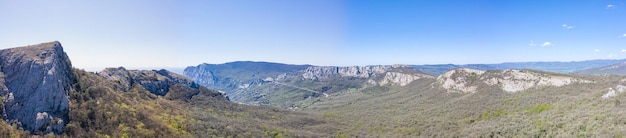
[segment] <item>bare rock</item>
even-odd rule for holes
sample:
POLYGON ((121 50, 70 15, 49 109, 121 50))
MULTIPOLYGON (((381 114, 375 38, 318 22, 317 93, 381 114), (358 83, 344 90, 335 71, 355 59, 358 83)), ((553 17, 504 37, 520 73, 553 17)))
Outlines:
POLYGON ((0 92, 6 97, 4 101, 5 114, 4 119, 23 128, 32 133, 39 132, 48 133, 53 132, 57 134, 62 133, 64 125, 68 123, 68 111, 69 101, 67 95, 72 90, 71 85, 77 82, 72 72, 72 67, 69 59, 59 42, 51 42, 36 45, 0 50, 0 58, 3 86, 0 86, 0 92))
POLYGON ((107 68, 100 72, 98 74, 114 82, 119 85, 113 87, 119 91, 126 91, 133 87, 133 86, 138 85, 156 95, 165 96, 173 85, 181 85, 184 87, 189 87, 197 90, 200 86, 187 77, 177 74, 171 72, 166 70, 127 70, 122 67, 118 68, 107 68))
POLYGON ((484 71, 464 68, 460 68, 446 72, 438 77, 437 81, 442 87, 450 92, 475 93, 480 87, 493 86, 499 87, 501 89, 506 92, 517 92, 537 87, 538 86, 555 86, 557 87, 567 85, 574 83, 592 83, 592 81, 582 79, 561 74, 545 73, 527 70, 502 70, 484 71))

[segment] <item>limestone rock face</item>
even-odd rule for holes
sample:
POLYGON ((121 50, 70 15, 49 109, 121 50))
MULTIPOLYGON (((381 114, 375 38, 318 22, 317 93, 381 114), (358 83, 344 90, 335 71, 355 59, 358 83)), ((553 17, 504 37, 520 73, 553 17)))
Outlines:
POLYGON ((303 78, 308 79, 324 79, 335 76, 348 77, 368 78, 378 74, 382 74, 386 72, 390 71, 395 68, 401 68, 407 66, 399 65, 378 65, 374 66, 349 66, 345 67, 327 66, 311 66, 301 71, 303 78))
POLYGON ((561 86, 568 85, 575 82, 586 83, 590 82, 588 81, 572 77, 555 75, 545 74, 521 70, 503 70, 505 71, 494 72, 490 77, 486 76, 482 79, 488 84, 491 85, 495 85, 500 84, 502 89, 507 92, 516 92, 532 88, 538 86, 561 86))
POLYGON ((59 42, 51 42, 36 45, 0 50, 0 83, 0 93, 4 97, 4 119, 23 128, 32 133, 40 132, 47 133, 53 132, 57 134, 62 133, 64 125, 68 123, 69 100, 67 95, 72 89, 71 85, 77 82, 72 72, 72 67, 69 59, 59 42))
POLYGON ((122 67, 117 68, 107 68, 97 74, 113 81, 118 82, 119 86, 115 86, 113 87, 119 91, 126 91, 130 89, 133 85, 139 85, 145 89, 156 95, 162 96, 166 95, 169 91, 170 87, 174 85, 183 85, 186 87, 190 87, 196 89, 200 86, 194 82, 190 79, 184 76, 177 74, 171 72, 166 70, 127 70, 122 67))
POLYGON ((133 81, 131 75, 129 71, 122 67, 118 67, 120 68, 107 68, 98 73, 100 75, 106 78, 115 82, 116 82, 117 85, 112 87, 115 89, 115 90, 125 92, 129 90, 133 84, 133 81))
POLYGON ((208 86, 215 85, 217 81, 217 77, 213 75, 213 73, 208 66, 204 65, 200 65, 196 67, 189 67, 184 70, 184 74, 188 76, 189 78, 193 78, 195 82, 200 83, 198 84, 203 84, 206 86, 208 86))
POLYGON ((614 88, 609 88, 608 92, 601 97, 604 99, 605 99, 616 96, 619 94, 624 92, 625 90, 626 92, 626 86, 621 85, 617 85, 614 90, 614 88))
POLYGON ((450 92, 475 93, 481 87, 496 86, 506 92, 516 92, 534 88, 538 86, 554 86, 558 87, 575 83, 593 83, 590 81, 586 80, 564 75, 552 74, 538 72, 526 70, 510 70, 484 71, 464 68, 448 71, 437 78, 437 81, 442 87, 450 92))
POLYGON ((421 74, 409 74, 397 72, 387 72, 385 75, 385 76, 379 84, 382 85, 391 84, 395 84, 400 86, 404 86, 416 80, 423 78, 433 78, 432 76, 421 74))
POLYGON ((472 83, 476 81, 485 71, 471 69, 465 68, 460 68, 462 69, 457 69, 449 71, 437 77, 437 81, 440 83, 443 88, 449 90, 449 91, 467 93, 473 93, 477 91, 478 86, 473 85, 472 83))
POLYGON ((306 78, 307 79, 323 79, 337 75, 344 77, 352 77, 367 78, 372 76, 372 75, 386 72, 389 67, 390 69, 390 66, 361 66, 363 67, 357 66, 339 67, 327 66, 311 66, 301 72, 303 72, 302 77, 306 78))

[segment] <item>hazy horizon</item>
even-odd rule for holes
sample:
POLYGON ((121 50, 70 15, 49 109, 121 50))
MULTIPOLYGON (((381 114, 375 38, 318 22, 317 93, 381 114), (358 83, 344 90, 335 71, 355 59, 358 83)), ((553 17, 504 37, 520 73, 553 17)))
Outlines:
MULTIPOLYGON (((102 70, 106 68, 112 68, 123 67, 129 70, 157 70, 164 69, 180 74, 182 74, 184 69, 191 66, 196 66, 202 64, 206 64, 204 63, 199 63, 195 65, 191 65, 176 67, 169 67, 149 66, 143 67, 131 66, 125 67, 127 66, 118 66, 104 67, 106 66, 98 67, 78 67, 79 69, 83 69, 87 71, 97 72, 102 70)), ((455 65, 459 65, 480 64, 493 64, 514 63, 535 62, 579 62, 583 61, 600 60, 623 60, 621 59, 589 59, 591 60, 569 61, 534 61, 514 62, 510 62, 488 63, 480 63, 458 64, 454 64, 455 65)), ((277 63, 281 64, 298 65, 302 65, 323 66, 334 66, 332 65, 326 65, 304 64, 300 64, 284 63, 280 62, 264 61, 242 61, 245 62, 262 62, 277 63)), ((439 65, 452 64, 454 63, 440 63, 436 64, 400 64, 403 65, 439 65)), ((342 66, 363 66, 384 65, 395 65, 393 64, 372 64, 370 65, 339 65, 342 66)), ((228 61, 230 62, 216 63, 205 63, 208 64, 223 64, 235 62, 243 62, 241 61, 228 61)))
POLYGON ((604 0, 596 1, 575 0, 571 1, 420 1, 352 1, 317 0, 293 1, 251 1, 245 0, 227 1, 36 1, 0 1, 0 18, 7 22, 0 22, 0 48, 23 46, 58 40, 62 43, 74 66, 81 68, 125 67, 130 68, 182 68, 203 63, 217 64, 236 61, 261 61, 292 64, 306 64, 326 66, 379 65, 402 64, 416 65, 431 64, 494 64, 508 62, 564 62, 603 59, 626 59, 626 21, 626 5, 621 1, 604 0))

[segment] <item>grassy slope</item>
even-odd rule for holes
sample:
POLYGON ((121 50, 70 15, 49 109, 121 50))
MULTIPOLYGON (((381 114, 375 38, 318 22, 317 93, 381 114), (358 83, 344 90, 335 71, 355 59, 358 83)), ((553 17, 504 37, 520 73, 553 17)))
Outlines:
POLYGON ((495 88, 485 88, 474 94, 447 93, 437 87, 431 87, 432 79, 422 80, 407 86, 394 88, 378 87, 350 91, 325 99, 305 109, 306 111, 320 114, 327 118, 342 124, 348 124, 352 126, 342 131, 342 135, 351 136, 388 137, 441 136, 445 137, 516 136, 528 137, 541 136, 573 137, 577 136, 620 137, 626 133, 626 105, 622 104, 620 100, 626 98, 624 94, 608 99, 599 98, 607 92, 608 88, 620 84, 624 85, 619 76, 592 78, 598 83, 592 84, 576 84, 565 87, 542 87, 515 93, 507 93, 495 88))

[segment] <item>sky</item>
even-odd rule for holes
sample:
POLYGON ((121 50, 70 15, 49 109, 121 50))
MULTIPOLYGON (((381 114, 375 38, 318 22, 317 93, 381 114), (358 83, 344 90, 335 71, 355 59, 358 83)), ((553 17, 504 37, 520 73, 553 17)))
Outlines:
POLYGON ((158 67, 184 67, 207 63, 216 64, 235 61, 264 61, 294 64, 329 65, 339 66, 358 65, 407 64, 467 64, 538 61, 576 61, 598 59, 626 59, 626 6, 624 1, 610 0, 563 0, 541 1, 499 0, 396 0, 392 1, 374 0, 200 0, 196 1, 154 0, 99 0, 87 1, 63 0, 56 1, 38 0, 1 0, 0 5, 0 48, 23 46, 59 40, 71 59, 73 66, 80 68, 127 67, 133 68, 158 67))

